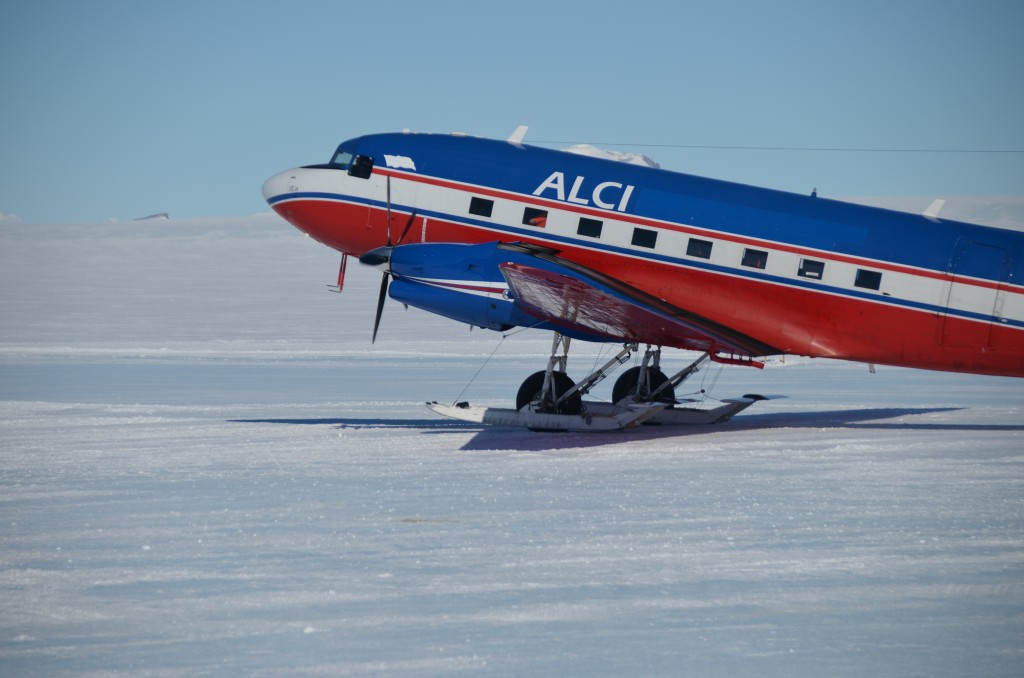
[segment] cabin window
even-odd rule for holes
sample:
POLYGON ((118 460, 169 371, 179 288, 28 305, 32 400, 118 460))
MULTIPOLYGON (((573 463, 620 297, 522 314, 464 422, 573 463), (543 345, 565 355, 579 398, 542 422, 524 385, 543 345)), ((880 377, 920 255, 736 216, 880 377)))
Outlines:
POLYGON ((356 155, 348 170, 348 174, 356 178, 364 179, 368 179, 372 173, 373 163, 372 157, 363 155, 356 155))
POLYGON ((522 223, 526 225, 530 225, 542 228, 546 227, 547 215, 547 211, 531 207, 525 207, 522 223))
POLYGON ((711 257, 713 242, 696 238, 690 238, 687 245, 686 255, 694 257, 708 259, 711 257))
POLYGON ((754 249, 748 248, 744 250, 744 254, 741 263, 743 266, 761 269, 766 267, 768 252, 754 249))
POLYGON ((657 237, 657 232, 652 230, 639 228, 634 228, 631 243, 635 246, 649 248, 655 248, 657 237))
POLYGON ((857 269, 854 285, 858 287, 876 290, 880 289, 882 274, 881 272, 861 269, 857 269))
POLYGON ((486 217, 491 217, 493 209, 494 201, 487 199, 473 196, 471 199, 469 209, 469 213, 474 215, 486 217))
POLYGON ((603 221, 589 218, 581 217, 579 221, 577 232, 578 235, 594 238, 600 238, 603 226, 603 221))
POLYGON ((810 259, 801 259, 797 274, 802 277, 812 278, 820 280, 823 278, 824 262, 810 259))

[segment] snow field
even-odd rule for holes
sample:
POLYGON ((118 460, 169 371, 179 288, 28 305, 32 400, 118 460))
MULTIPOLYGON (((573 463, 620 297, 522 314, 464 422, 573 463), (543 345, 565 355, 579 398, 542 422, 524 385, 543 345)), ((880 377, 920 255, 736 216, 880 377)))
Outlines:
MULTIPOLYGON (((378 276, 356 268, 342 297, 323 291, 336 272, 337 258, 274 219, 262 216, 230 222, 6 228, 0 234, 0 672, 4 675, 388 675, 1017 676, 1024 656, 1024 388, 1017 380, 951 375, 788 358, 765 369, 715 368, 694 378, 721 398, 755 391, 788 396, 758 404, 726 425, 679 430, 656 426, 612 434, 546 434, 476 427, 434 417, 421 402, 460 398, 483 403, 507 404, 524 376, 542 367, 551 339, 539 333, 500 338, 388 304, 377 345, 369 345, 378 276)), ((578 345, 570 359, 570 371, 590 368, 600 349, 578 345)))

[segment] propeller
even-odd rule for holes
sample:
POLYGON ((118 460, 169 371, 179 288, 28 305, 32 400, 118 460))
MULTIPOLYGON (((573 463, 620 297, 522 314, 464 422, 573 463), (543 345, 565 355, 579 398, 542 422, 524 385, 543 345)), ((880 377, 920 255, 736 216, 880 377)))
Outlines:
POLYGON ((387 214, 386 245, 366 252, 360 259, 360 263, 372 266, 383 271, 375 316, 372 339, 371 344, 375 342, 389 286, 389 277, 393 277, 390 264, 394 249, 401 244, 411 227, 416 217, 416 210, 412 211, 400 236, 397 243, 393 243, 391 237, 391 185, 390 176, 387 176, 386 183, 387 214))
POLYGON ((383 309, 389 286, 389 271, 385 271, 382 277, 374 323, 373 332, 371 343, 375 343, 375 341, 378 331, 383 309))

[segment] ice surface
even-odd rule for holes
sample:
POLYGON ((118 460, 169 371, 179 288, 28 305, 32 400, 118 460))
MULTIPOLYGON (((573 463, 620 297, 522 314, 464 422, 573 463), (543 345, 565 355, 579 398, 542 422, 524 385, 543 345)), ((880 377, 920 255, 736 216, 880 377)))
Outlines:
MULTIPOLYGON (((755 391, 789 396, 759 404, 725 425, 681 430, 655 427, 613 434, 545 434, 477 427, 434 417, 421 403, 432 399, 507 404, 524 376, 542 366, 550 337, 526 331, 505 340, 389 303, 376 346, 369 344, 378 273, 353 266, 344 295, 330 294, 338 257, 267 214, 243 219, 62 226, 5 225, 0 236, 0 675, 371 675, 1020 676, 1024 658, 1024 381, 944 374, 789 358, 760 371, 736 367, 708 369, 686 385, 724 397, 755 391)), ((570 360, 571 373, 601 360, 600 348, 579 345, 570 360)))

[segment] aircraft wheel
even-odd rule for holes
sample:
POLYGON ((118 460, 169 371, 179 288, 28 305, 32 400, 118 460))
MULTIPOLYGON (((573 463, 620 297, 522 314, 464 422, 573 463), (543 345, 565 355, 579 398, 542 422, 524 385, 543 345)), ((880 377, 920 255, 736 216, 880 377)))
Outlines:
MULTIPOLYGON (((616 403, 629 396, 638 396, 639 401, 647 400, 646 393, 638 393, 640 375, 642 369, 639 365, 625 371, 617 380, 613 388, 612 402, 616 403)), ((648 368, 650 391, 654 391, 668 380, 667 376, 656 368, 648 368)), ((674 388, 669 386, 658 394, 655 402, 675 402, 674 388)))
MULTIPOLYGON (((545 375, 545 371, 539 371, 529 376, 522 384, 517 394, 516 403, 517 411, 539 397, 543 388, 545 375)), ((577 392, 564 401, 553 411, 557 414, 579 415, 582 411, 582 396, 577 392)), ((560 396, 575 386, 575 382, 563 372, 553 372, 554 386, 556 398, 560 396)))

